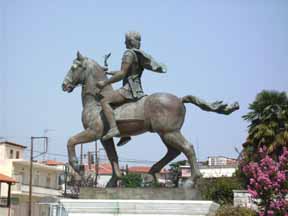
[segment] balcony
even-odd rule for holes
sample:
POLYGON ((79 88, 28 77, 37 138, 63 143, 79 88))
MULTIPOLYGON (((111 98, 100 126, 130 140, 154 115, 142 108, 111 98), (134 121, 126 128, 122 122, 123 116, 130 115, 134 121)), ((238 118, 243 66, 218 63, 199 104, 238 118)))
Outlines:
MULTIPOLYGON (((48 188, 36 186, 32 186, 32 195, 35 196, 60 196, 62 193, 62 191, 60 190, 48 188)), ((22 184, 20 183, 15 184, 17 185, 12 186, 12 194, 19 194, 28 195, 29 193, 29 185, 22 184)))

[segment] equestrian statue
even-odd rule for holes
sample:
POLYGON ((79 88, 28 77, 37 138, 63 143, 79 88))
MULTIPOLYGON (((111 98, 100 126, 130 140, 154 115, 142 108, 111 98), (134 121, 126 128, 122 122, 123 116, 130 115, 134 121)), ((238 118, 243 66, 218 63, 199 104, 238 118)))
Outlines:
POLYGON ((117 186, 117 181, 121 179, 121 172, 119 167, 118 158, 113 138, 119 137, 118 147, 130 141, 131 137, 147 132, 156 133, 160 136, 162 141, 167 148, 167 152, 164 157, 152 166, 149 172, 153 176, 155 181, 157 181, 156 175, 164 167, 181 153, 187 157, 191 170, 191 184, 195 183, 200 176, 199 169, 197 165, 195 152, 192 144, 182 135, 181 130, 185 117, 185 103, 191 103, 197 106, 203 110, 227 115, 240 108, 237 102, 230 105, 225 104, 221 101, 209 103, 192 95, 188 95, 181 98, 169 93, 156 93, 149 95, 145 95, 142 86, 141 79, 144 69, 160 73, 166 73, 166 67, 162 64, 158 63, 154 58, 140 49, 141 41, 141 35, 137 32, 127 32, 125 36, 126 51, 124 53, 122 58, 121 69, 118 71, 108 71, 107 64, 107 59, 110 55, 106 56, 105 65, 101 66, 94 60, 84 56, 79 52, 64 80, 62 86, 62 90, 70 93, 78 85, 82 85, 82 103, 83 107, 82 116, 83 131, 71 137, 67 143, 69 162, 71 166, 78 174, 83 175, 83 170, 76 156, 75 145, 86 143, 101 139, 101 141, 112 167, 113 173, 106 187, 113 187, 117 186), (113 91, 112 84, 121 80, 123 83, 122 88, 113 91), (107 75, 111 75, 110 79, 107 75))

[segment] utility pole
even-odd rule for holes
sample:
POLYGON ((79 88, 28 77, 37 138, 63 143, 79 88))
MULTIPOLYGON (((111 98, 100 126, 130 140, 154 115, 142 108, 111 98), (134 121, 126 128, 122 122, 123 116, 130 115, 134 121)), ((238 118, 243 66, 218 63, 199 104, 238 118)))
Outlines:
POLYGON ((95 184, 96 188, 98 186, 98 182, 99 168, 99 159, 98 150, 97 139, 95 142, 95 165, 94 163, 95 171, 95 175, 96 173, 95 180, 95 184))
POLYGON ((91 159, 91 153, 92 152, 88 151, 88 168, 90 172, 91 168, 91 164, 92 162, 91 159))
POLYGON ((32 216, 32 176, 33 160, 33 137, 31 137, 30 155, 30 169, 29 173, 30 171, 29 184, 29 201, 28 216, 32 216))
POLYGON ((29 203, 28 212, 28 216, 32 216, 32 179, 33 161, 34 156, 35 158, 46 153, 47 151, 48 141, 48 137, 44 136, 42 137, 31 137, 31 141, 30 154, 30 171, 29 176, 30 174, 29 183, 29 203), (34 142, 35 139, 44 139, 45 148, 44 152, 40 153, 39 155, 33 156, 33 152, 34 142))
POLYGON ((69 164, 66 163, 64 166, 64 183, 65 181, 64 185, 65 183, 64 193, 64 197, 68 196, 67 195, 67 176, 69 172, 69 164))

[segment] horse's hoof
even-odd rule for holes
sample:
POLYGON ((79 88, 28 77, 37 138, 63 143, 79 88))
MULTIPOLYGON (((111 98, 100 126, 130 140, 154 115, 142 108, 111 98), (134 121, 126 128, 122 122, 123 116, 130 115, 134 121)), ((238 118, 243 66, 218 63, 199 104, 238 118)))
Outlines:
POLYGON ((84 176, 85 170, 85 169, 84 165, 76 165, 74 169, 80 176, 84 176))
POLYGON ((119 179, 115 178, 112 177, 109 181, 106 186, 106 188, 109 187, 107 188, 113 187, 117 187, 117 184, 118 180, 119 179))
POLYGON ((200 178, 201 180, 202 175, 199 173, 198 173, 193 176, 191 176, 188 180, 187 179, 183 185, 184 188, 191 188, 196 189, 197 187, 197 183, 198 185, 200 178))
POLYGON ((188 188, 186 189, 190 188, 194 188, 195 186, 195 182, 191 179, 186 180, 183 184, 183 188, 188 188))

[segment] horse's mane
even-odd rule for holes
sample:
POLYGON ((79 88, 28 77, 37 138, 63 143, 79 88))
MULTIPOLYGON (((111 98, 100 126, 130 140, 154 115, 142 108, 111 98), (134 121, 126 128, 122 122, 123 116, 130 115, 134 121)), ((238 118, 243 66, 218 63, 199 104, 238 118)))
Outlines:
MULTIPOLYGON (((93 64, 93 68, 91 72, 95 75, 96 75, 96 79, 101 80, 107 80, 108 78, 108 77, 105 71, 108 70, 105 67, 101 66, 98 62, 93 59, 86 57, 89 63, 89 64, 93 64)), ((106 92, 109 92, 114 89, 113 88, 111 84, 108 85, 101 91, 104 96, 106 92)))
POLYGON ((106 69, 98 63, 98 62, 91 58, 89 58, 87 57, 88 60, 94 64, 96 65, 94 66, 96 66, 98 70, 102 70, 104 73, 104 69, 106 69))
POLYGON ((100 75, 103 75, 107 80, 108 78, 106 74, 105 71, 106 68, 105 67, 100 65, 97 61, 91 58, 87 57, 86 57, 88 61, 88 62, 92 63, 95 67, 96 71, 93 72, 97 73, 97 72, 102 74, 100 75))

